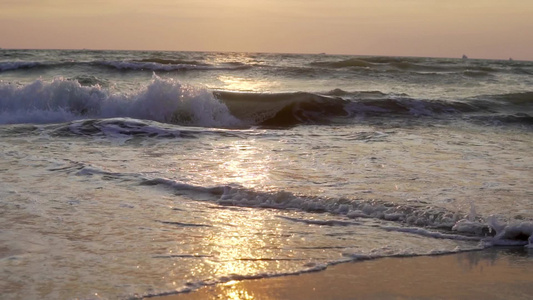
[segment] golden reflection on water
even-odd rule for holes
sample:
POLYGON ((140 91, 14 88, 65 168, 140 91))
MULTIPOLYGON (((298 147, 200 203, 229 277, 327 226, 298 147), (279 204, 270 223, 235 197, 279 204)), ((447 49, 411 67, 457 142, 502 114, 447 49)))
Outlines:
POLYGON ((257 78, 252 79, 252 78, 237 77, 235 76, 222 75, 218 76, 218 80, 223 83, 223 89, 235 91, 239 91, 258 92, 269 90, 273 87, 277 85, 275 82, 269 81, 265 81, 257 80, 257 78))
POLYGON ((220 179, 226 183, 231 183, 241 185, 250 188, 261 186, 263 189, 268 179, 271 167, 270 156, 264 154, 255 144, 255 140, 249 140, 243 141, 239 140, 234 142, 229 145, 227 150, 223 153, 219 166, 219 176, 222 175, 220 179))
POLYGON ((214 54, 213 56, 203 57, 207 63, 215 65, 227 64, 229 65, 237 63, 235 62, 241 63, 247 65, 260 63, 254 58, 246 53, 237 52, 235 53, 222 53, 214 54))
MULTIPOLYGON (((192 254, 198 256, 205 256, 197 262, 186 277, 191 279, 198 278, 221 278, 230 282, 234 279, 232 275, 246 276, 274 272, 280 269, 286 268, 287 261, 277 258, 287 258, 292 252, 283 250, 284 238, 283 229, 274 215, 263 210, 223 206, 204 210, 213 227, 205 227, 195 238, 198 238, 195 249, 190 249, 192 254)), ((191 165, 190 167, 204 174, 204 179, 217 184, 229 184, 263 191, 269 189, 269 177, 276 164, 274 157, 270 156, 262 144, 253 139, 243 139, 239 138, 219 144, 214 140, 211 156, 210 165, 191 165)), ((254 299, 253 295, 244 290, 231 289, 224 295, 224 299, 254 299)), ((203 153, 195 153, 201 156, 203 153)))
POLYGON ((260 211, 255 211, 251 210, 246 214, 235 214, 222 209, 212 211, 210 218, 217 224, 225 224, 225 226, 218 226, 208 233, 204 238, 202 244, 213 255, 213 259, 207 261, 200 273, 208 273, 213 277, 218 277, 229 276, 233 274, 238 274, 242 275, 262 273, 267 267, 268 262, 260 259, 271 257, 272 255, 269 245, 277 243, 276 234, 269 233, 271 230, 265 222, 265 218, 260 211))
POLYGON ((239 289, 230 289, 232 290, 227 290, 224 296, 225 299, 234 300, 252 300, 256 298, 253 295, 249 294, 247 290, 239 289))

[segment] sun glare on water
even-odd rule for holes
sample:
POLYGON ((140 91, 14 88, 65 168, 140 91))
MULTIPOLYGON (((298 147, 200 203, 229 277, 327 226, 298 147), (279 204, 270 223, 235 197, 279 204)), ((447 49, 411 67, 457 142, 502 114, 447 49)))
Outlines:
POLYGON ((260 92, 270 90, 274 87, 280 85, 275 82, 270 82, 258 80, 250 78, 246 78, 233 76, 229 75, 222 75, 217 78, 222 84, 223 89, 235 91, 252 92, 260 92))

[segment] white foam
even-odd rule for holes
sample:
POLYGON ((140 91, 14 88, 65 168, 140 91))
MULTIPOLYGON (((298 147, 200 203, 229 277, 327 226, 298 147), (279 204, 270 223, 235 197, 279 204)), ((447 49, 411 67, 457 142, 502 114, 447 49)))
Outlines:
POLYGON ((524 246, 529 248, 533 248, 533 222, 529 221, 508 223, 506 224, 500 221, 496 217, 492 216, 488 218, 488 225, 496 231, 496 235, 493 237, 485 239, 484 241, 487 245, 502 246, 524 246))
POLYGON ((487 217, 485 221, 475 221, 471 215, 472 213, 472 209, 470 215, 467 215, 467 219, 460 219, 451 229, 459 232, 472 233, 478 235, 482 235, 487 228, 493 233, 493 236, 483 239, 484 246, 521 246, 532 247, 533 237, 533 222, 529 221, 507 223, 499 220, 497 216, 492 215, 487 217))
MULTIPOLYGON (((447 217, 448 213, 437 208, 421 207, 387 206, 380 202, 351 200, 301 196, 286 191, 268 192, 261 192, 235 185, 216 186, 208 188, 180 182, 164 178, 147 178, 147 184, 162 184, 181 192, 204 193, 211 194, 210 199, 221 205, 283 209, 295 209, 310 212, 327 212, 345 216, 352 219, 361 218, 374 218, 410 224, 422 227, 427 226, 442 228, 451 228, 455 222, 447 217)), ((428 233, 425 235, 435 237, 438 233, 428 233)), ((450 238, 454 235, 447 237, 441 233, 441 238, 450 238)), ((471 239, 479 240, 479 237, 471 239)), ((458 239, 462 239, 461 235, 458 239)))
POLYGON ((227 107, 212 95, 210 91, 206 89, 183 84, 173 79, 164 79, 154 76, 150 84, 130 93, 114 93, 97 85, 88 87, 82 86, 76 81, 57 78, 50 82, 39 80, 21 87, 12 84, 0 83, 0 124, 30 123, 48 123, 65 122, 89 118, 112 118, 116 117, 144 119, 156 121, 207 127, 234 127, 240 125, 240 121, 231 115, 227 107))
POLYGON ((454 234, 447 234, 429 230, 427 229, 415 227, 399 227, 387 226, 383 226, 380 228, 390 231, 394 231, 408 233, 428 237, 440 239, 464 240, 477 241, 481 240, 479 237, 475 237, 465 236, 454 234))
POLYGON ((410 249, 398 249, 388 246, 384 246, 379 248, 375 248, 368 251, 352 253, 343 253, 343 256, 349 258, 354 261, 372 260, 377 259, 388 257, 407 257, 430 256, 440 255, 472 251, 482 250, 484 248, 478 245, 479 246, 468 246, 463 248, 458 246, 453 249, 435 249, 429 250, 425 252, 414 251, 410 249))
POLYGON ((453 227, 452 226, 452 230, 465 233, 470 233, 480 235, 484 232, 482 231, 487 228, 486 224, 474 221, 471 221, 467 219, 462 219, 458 221, 457 221, 453 227))

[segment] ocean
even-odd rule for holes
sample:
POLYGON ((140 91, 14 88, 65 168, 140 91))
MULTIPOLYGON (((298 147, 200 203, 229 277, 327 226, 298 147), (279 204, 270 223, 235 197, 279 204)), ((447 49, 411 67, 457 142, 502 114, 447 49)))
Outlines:
POLYGON ((471 59, 251 53, 63 50, 0 50, 0 287, 3 299, 128 299, 192 291, 204 286, 236 280, 280 276, 321 270, 343 262, 401 256, 437 255, 509 246, 533 250, 533 62, 471 59))

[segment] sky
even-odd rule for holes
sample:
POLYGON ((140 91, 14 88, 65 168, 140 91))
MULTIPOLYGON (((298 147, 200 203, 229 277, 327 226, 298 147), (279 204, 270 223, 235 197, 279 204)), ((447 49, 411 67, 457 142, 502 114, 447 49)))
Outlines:
POLYGON ((460 57, 465 54, 472 58, 518 59, 533 60, 533 0, 149 0, 0 0, 0 48, 49 49, 108 49, 141 50, 276 52, 291 53, 321 53, 367 55, 445 57, 460 57))

